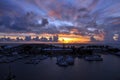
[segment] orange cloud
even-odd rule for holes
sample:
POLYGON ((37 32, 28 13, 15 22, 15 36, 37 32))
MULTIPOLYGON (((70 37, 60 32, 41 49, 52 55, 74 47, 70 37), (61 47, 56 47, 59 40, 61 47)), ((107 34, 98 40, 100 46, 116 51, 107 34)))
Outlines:
POLYGON ((49 14, 48 12, 49 16, 53 17, 56 16, 57 18, 61 18, 61 15, 56 11, 51 10, 50 12, 49 10, 49 14))
POLYGON ((79 33, 78 29, 72 29, 70 32, 71 34, 78 33, 79 33))
POLYGON ((120 21, 115 21, 117 22, 113 22, 113 24, 120 24, 120 21))
POLYGON ((105 35, 101 33, 102 34, 98 34, 94 35, 94 38, 99 41, 104 41, 105 35))

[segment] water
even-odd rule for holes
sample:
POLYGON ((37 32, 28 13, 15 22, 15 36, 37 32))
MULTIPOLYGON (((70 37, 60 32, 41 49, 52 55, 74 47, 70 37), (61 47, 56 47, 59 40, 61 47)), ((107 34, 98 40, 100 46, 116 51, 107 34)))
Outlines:
POLYGON ((37 44, 35 45, 43 44, 47 44, 56 46, 63 47, 63 43, 65 47, 66 45, 66 47, 70 46, 68 47, 73 46, 78 47, 82 46, 95 45, 99 45, 97 46, 102 45, 108 45, 116 48, 120 48, 120 42, 98 42, 94 43, 96 42, 91 43, 93 42, 85 43, 70 43, 64 44, 66 43, 52 42, 41 42, 37 41, 29 42, 28 41, 24 42, 10 42, 6 41, 8 42, 0 42, 0 46, 3 45, 14 46, 12 47, 17 46, 24 44, 37 44))
POLYGON ((43 60, 38 64, 37 65, 29 64, 24 64, 24 60, 20 60, 9 64, 0 64, 0 80, 2 80, 8 75, 9 67, 10 64, 11 68, 12 73, 17 77, 14 79, 19 80, 120 80, 120 57, 119 57, 112 55, 102 55, 103 59, 103 61, 97 62, 88 62, 83 59, 75 58, 75 64, 72 66, 64 67, 60 67, 57 65, 56 64, 56 58, 54 57, 43 60))

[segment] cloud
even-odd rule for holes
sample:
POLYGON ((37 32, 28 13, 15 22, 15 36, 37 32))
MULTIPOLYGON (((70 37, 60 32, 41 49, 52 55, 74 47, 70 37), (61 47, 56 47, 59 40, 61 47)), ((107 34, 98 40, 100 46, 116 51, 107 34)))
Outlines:
POLYGON ((78 34, 85 35, 102 34, 106 33, 107 36, 109 33, 111 38, 114 33, 118 33, 120 30, 120 8, 119 10, 120 4, 120 0, 1 0, 0 3, 0 32, 25 32, 44 33, 50 33, 55 34, 59 33, 74 34, 80 35, 78 34))

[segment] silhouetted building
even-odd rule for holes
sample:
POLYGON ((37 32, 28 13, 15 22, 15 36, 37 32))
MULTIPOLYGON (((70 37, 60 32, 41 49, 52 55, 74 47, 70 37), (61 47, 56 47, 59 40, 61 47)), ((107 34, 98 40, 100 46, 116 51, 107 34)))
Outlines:
POLYGON ((49 41, 52 42, 53 41, 52 37, 49 37, 49 41))
POLYGON ((31 36, 26 36, 25 39, 25 41, 30 41, 31 40, 31 36))
POLYGON ((47 38, 43 37, 41 37, 40 41, 45 42, 49 41, 48 40, 47 38))
POLYGON ((33 40, 38 41, 40 40, 38 36, 37 35, 34 39, 33 37, 33 40))
POLYGON ((23 41, 23 39, 18 37, 17 36, 16 41, 23 41))
POLYGON ((53 36, 53 42, 58 42, 58 35, 54 35, 56 36, 53 36))
POLYGON ((32 40, 36 41, 49 42, 58 42, 58 35, 54 35, 56 36, 52 36, 48 38, 44 37, 39 38, 39 36, 36 36, 36 37, 32 39, 31 36, 25 36, 25 39, 19 38, 21 37, 16 37, 16 39, 12 39, 11 37, 6 37, 0 38, 0 41, 32 41, 32 40))
POLYGON ((16 41, 19 41, 22 40, 18 37, 17 36, 16 41))

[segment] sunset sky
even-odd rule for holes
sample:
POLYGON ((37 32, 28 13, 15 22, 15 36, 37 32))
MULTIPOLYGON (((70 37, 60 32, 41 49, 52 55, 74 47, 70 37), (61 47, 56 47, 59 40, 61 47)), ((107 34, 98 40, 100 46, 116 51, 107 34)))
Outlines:
POLYGON ((120 0, 0 0, 0 37, 5 36, 9 36, 13 37, 18 36, 29 36, 27 35, 36 36, 44 36, 42 35, 50 36, 58 34, 59 38, 59 41, 62 41, 64 39, 66 43, 73 42, 88 42, 96 40, 99 41, 112 41, 112 39, 117 40, 119 40, 120 30, 120 0))

